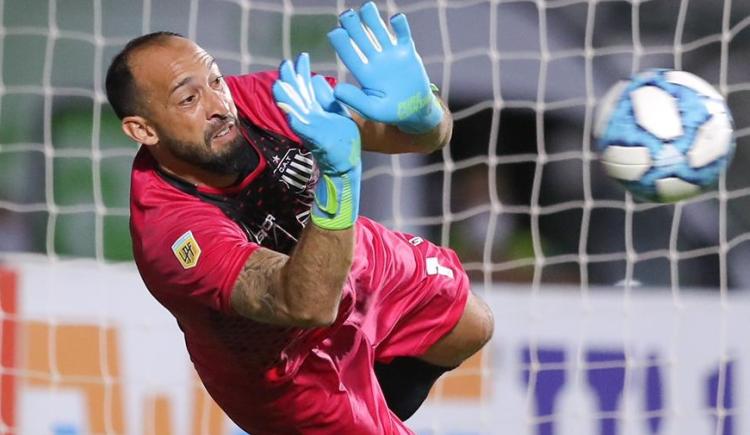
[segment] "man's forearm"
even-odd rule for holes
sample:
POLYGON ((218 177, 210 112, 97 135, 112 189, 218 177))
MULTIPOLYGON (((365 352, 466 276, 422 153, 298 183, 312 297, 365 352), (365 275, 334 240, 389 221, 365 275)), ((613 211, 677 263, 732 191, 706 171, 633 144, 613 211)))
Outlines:
POLYGON ((447 145, 451 139, 453 128, 453 119, 446 105, 440 100, 445 113, 442 121, 434 128, 427 133, 419 134, 411 134, 403 132, 393 125, 388 125, 364 119, 360 117, 356 119, 359 126, 364 150, 389 154, 412 153, 421 153, 425 154, 433 152, 447 145))
POLYGON ((233 308, 238 314, 260 322, 281 325, 305 327, 325 326, 333 322, 336 317, 343 287, 353 259, 354 228, 333 231, 321 229, 310 223, 304 230, 298 243, 290 256, 267 249, 261 248, 249 257, 235 284, 231 299, 233 308))
POLYGON ((282 272, 282 277, 287 303, 303 321, 308 322, 313 326, 331 324, 336 317, 343 287, 353 261, 354 241, 354 227, 343 230, 324 230, 313 224, 308 224, 285 266, 282 272))
POLYGON ((442 121, 435 128, 428 132, 420 135, 412 135, 413 145, 417 152, 426 153, 430 153, 442 148, 448 144, 452 136, 453 126, 453 119, 449 110, 442 100, 437 98, 444 111, 444 116, 442 121))

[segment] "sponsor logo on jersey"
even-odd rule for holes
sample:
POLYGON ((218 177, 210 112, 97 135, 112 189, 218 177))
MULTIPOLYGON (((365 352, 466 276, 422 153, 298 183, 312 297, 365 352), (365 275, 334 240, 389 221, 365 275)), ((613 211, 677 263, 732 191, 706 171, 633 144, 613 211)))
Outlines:
POLYGON ((424 242, 423 238, 419 237, 420 236, 415 236, 408 241, 411 245, 416 246, 417 246, 424 242))
POLYGON ((311 212, 310 209, 306 209, 308 210, 304 210, 301 212, 296 214, 296 219, 299 224, 304 227, 307 223, 309 220, 311 212))
POLYGON ((187 231, 174 242, 172 246, 172 251, 184 269, 189 269, 196 266, 201 254, 201 250, 191 231, 187 231))
POLYGON ((279 235, 282 234, 287 238, 297 242, 297 238, 291 233, 281 226, 277 224, 277 220, 275 216, 268 214, 258 230, 256 231, 250 231, 256 243, 261 244, 269 237, 271 237, 274 244, 279 244, 279 235))
POLYGON ((305 192, 311 184, 315 167, 313 158, 310 152, 305 152, 299 149, 290 148, 280 160, 274 170, 274 175, 291 190, 300 193, 305 192))

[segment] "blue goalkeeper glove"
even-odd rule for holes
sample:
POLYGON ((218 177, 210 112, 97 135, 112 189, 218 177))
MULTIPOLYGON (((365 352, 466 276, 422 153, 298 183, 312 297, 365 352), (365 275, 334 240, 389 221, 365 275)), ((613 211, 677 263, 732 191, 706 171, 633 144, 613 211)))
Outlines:
POLYGON ((361 172, 361 153, 359 129, 345 108, 335 100, 331 87, 322 76, 311 77, 309 57, 305 52, 298 57, 295 68, 289 60, 283 61, 279 68, 279 79, 273 84, 273 94, 277 104, 287 115, 287 119, 291 128, 304 142, 315 158, 321 171, 321 178, 316 187, 311 217, 314 224, 322 228, 332 230, 346 229, 352 227, 358 216, 361 172))
POLYGON ((339 18, 341 26, 328 33, 329 41, 340 58, 363 88, 343 83, 336 86, 335 97, 367 118, 375 121, 395 125, 404 132, 418 134, 428 132, 439 124, 444 116, 443 108, 432 91, 430 82, 420 57, 416 51, 405 14, 397 14, 389 20, 397 38, 392 37, 373 2, 368 2, 360 8, 359 14, 351 9, 342 13, 339 18))

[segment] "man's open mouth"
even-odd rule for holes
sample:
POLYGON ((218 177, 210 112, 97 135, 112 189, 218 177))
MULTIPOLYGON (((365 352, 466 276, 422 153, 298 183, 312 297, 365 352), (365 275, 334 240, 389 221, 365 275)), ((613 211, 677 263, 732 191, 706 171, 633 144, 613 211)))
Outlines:
POLYGON ((212 137, 212 139, 215 139, 220 138, 229 134, 234 127, 234 123, 230 121, 230 122, 227 123, 215 133, 212 137))

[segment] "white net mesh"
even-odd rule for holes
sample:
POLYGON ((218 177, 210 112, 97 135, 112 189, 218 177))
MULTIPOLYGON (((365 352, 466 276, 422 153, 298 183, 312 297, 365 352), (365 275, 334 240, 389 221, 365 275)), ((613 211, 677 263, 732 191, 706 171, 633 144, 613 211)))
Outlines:
MULTIPOLYGON (((748 349, 735 334, 748 310, 742 295, 750 286, 750 178, 743 175, 750 124, 750 67, 750 3, 738 0, 492 0, 378 1, 382 14, 406 13, 429 74, 451 106, 456 122, 452 145, 431 156, 367 156, 361 212, 398 229, 413 232, 456 249, 470 275, 496 309, 497 337, 490 348, 436 387, 431 403, 411 421, 421 433, 638 434, 741 433, 745 390, 730 383, 748 349), (617 80, 649 67, 682 68, 702 76, 727 97, 736 122, 737 155, 717 190, 677 205, 638 204, 602 173, 590 137, 596 100, 617 80), (683 379, 700 378, 702 391, 683 379), (653 301, 636 287, 652 288, 653 301), (521 283, 521 292, 500 285, 521 283)), ((168 327, 160 320, 137 320, 115 309, 116 294, 106 290, 107 302, 76 308, 48 287, 35 300, 26 274, 46 274, 32 266, 13 266, 32 255, 70 268, 67 258, 90 258, 83 268, 97 277, 105 263, 122 263, 132 272, 128 222, 128 176, 136 146, 125 139, 104 95, 103 78, 112 56, 132 37, 155 30, 172 30, 194 39, 216 57, 225 75, 276 68, 281 58, 308 50, 316 70, 350 81, 324 38, 342 9, 360 6, 347 1, 163 0, 0 0, 0 235, 0 251, 16 281, 0 279, 3 351, 0 432, 47 433, 233 433, 208 401, 160 394, 155 385, 177 385, 192 393, 193 384, 138 363, 147 356, 113 347, 118 327, 151 333, 168 327), (61 341, 82 318, 94 326, 89 347, 100 363, 78 370, 86 362, 61 356, 78 352, 61 341), (57 406, 71 388, 83 391, 102 408, 74 405, 57 406), (41 406, 65 410, 35 421, 22 410, 41 406)), ((80 283, 51 280, 61 292, 80 283)))

